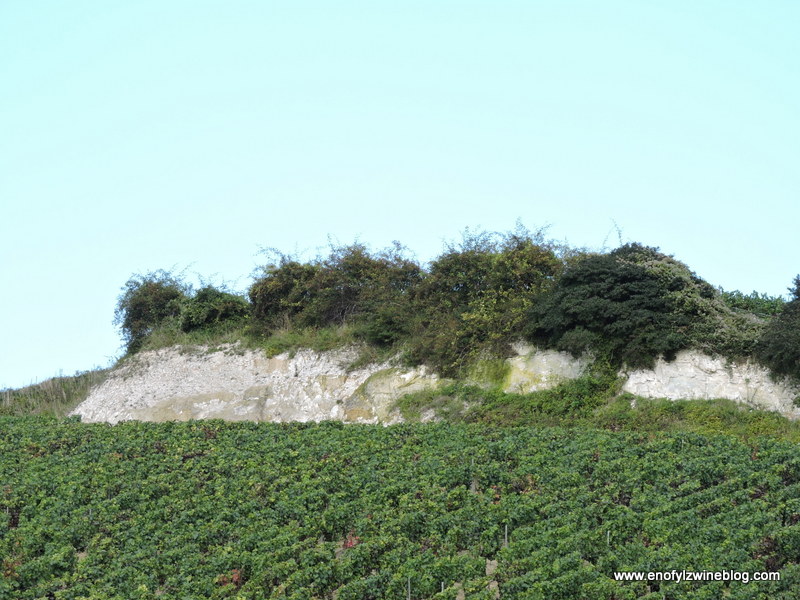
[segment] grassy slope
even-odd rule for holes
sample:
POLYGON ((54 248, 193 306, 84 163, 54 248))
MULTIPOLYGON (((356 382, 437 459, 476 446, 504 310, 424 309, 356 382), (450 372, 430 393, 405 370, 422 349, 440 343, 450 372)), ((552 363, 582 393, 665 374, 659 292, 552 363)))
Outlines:
MULTIPOLYGON (((800 425, 774 413, 749 409, 733 402, 647 400, 619 393, 619 381, 603 371, 534 394, 510 394, 457 382, 436 391, 407 395, 397 405, 412 422, 428 409, 450 423, 390 427, 202 422, 178 423, 128 423, 112 427, 57 420, 75 406, 108 372, 94 371, 1 393, 0 431, 0 509, 9 519, 0 519, 0 597, 78 600, 199 597, 297 600, 305 598, 356 600, 404 597, 410 581, 414 598, 457 599, 460 585, 470 598, 494 598, 493 585, 507 598, 599 599, 670 598, 791 598, 800 580, 800 425), (661 584, 657 591, 642 584, 613 582, 614 570, 672 570, 780 570, 781 584, 661 584), (497 572, 486 577, 486 561, 497 561, 497 572)), ((308 346, 324 351, 353 341, 346 327, 320 331, 285 331, 247 344, 274 353, 308 346)), ((242 332, 229 331, 202 338, 162 336, 161 341, 214 345, 242 340, 242 332)), ((500 373, 482 373, 486 380, 500 379, 500 373)))
POLYGON ((70 376, 61 376, 52 378, 36 384, 17 389, 0 391, 0 416, 46 415, 57 417, 64 417, 87 397, 91 388, 102 383, 111 369, 97 369, 70 376))

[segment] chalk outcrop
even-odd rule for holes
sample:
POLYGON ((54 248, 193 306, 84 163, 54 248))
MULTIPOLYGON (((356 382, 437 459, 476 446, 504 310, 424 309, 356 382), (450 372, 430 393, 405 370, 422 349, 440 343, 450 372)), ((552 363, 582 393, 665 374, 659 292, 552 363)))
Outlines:
POLYGON ((422 368, 403 370, 384 364, 355 369, 347 368, 357 357, 356 351, 351 349, 320 353, 309 350, 269 357, 262 352, 228 346, 212 352, 201 348, 188 353, 175 348, 141 353, 123 363, 72 412, 87 422, 134 420, 160 421, 217 418, 235 421, 247 420, 272 422, 337 420, 356 423, 392 423, 400 420, 400 415, 392 410, 392 403, 401 395, 438 384, 438 377, 422 368))
MULTIPOLYGON (((354 348, 320 353, 310 350, 270 357, 259 351, 226 346, 212 351, 202 348, 187 351, 177 347, 141 353, 125 361, 72 412, 88 422, 135 420, 158 421, 218 418, 235 421, 248 420, 273 422, 338 420, 351 423, 395 423, 403 420, 393 404, 404 394, 440 386, 443 381, 423 367, 403 368, 386 363, 350 369, 358 354, 354 348)), ((684 351, 673 362, 658 361, 654 369, 620 373, 625 380, 622 390, 644 397, 679 399, 726 398, 755 407, 777 411, 793 418, 800 418, 800 409, 795 405, 800 389, 772 381, 766 369, 750 363, 733 364, 695 352, 684 351)), ((553 387, 563 380, 580 376, 592 362, 589 358, 576 359, 565 353, 539 350, 525 344, 514 345, 516 355, 509 359, 502 387, 507 392, 525 393, 553 387)))
POLYGON ((671 363, 659 358, 652 370, 638 370, 628 373, 622 390, 643 397, 677 399, 702 399, 725 398, 757 408, 775 411, 794 418, 800 417, 800 409, 794 403, 800 396, 800 390, 784 381, 773 382, 767 369, 751 362, 739 363, 730 363, 721 358, 708 356, 695 351, 681 351, 671 363))
POLYGON ((541 350, 524 343, 517 343, 512 346, 517 355, 507 360, 509 371, 503 383, 504 392, 525 393, 551 388, 566 379, 573 379, 578 377, 591 365, 590 357, 573 358, 570 354, 551 350, 541 350))

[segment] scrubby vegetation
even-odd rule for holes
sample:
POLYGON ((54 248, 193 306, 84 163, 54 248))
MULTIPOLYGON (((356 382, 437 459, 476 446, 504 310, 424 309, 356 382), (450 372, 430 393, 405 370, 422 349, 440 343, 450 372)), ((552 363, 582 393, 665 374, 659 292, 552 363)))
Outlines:
POLYGON ((207 284, 190 298, 185 299, 180 315, 180 326, 182 331, 189 332, 203 328, 212 329, 224 324, 235 324, 245 320, 249 312, 249 306, 245 299, 232 293, 221 290, 207 284))
POLYGON ((460 380, 437 388, 408 394, 397 400, 396 406, 407 421, 418 422, 425 416, 451 423, 473 423, 495 426, 553 426, 579 430, 636 431, 645 433, 674 432, 714 435, 721 434, 736 437, 748 443, 757 443, 758 438, 766 436, 800 443, 800 422, 790 420, 777 413, 752 408, 730 400, 685 400, 647 399, 620 392, 620 381, 608 370, 599 369, 573 380, 568 380, 552 388, 523 394, 505 392, 498 387, 480 387, 460 380))
POLYGON ((175 344, 241 342, 278 352, 304 345, 324 350, 339 344, 363 344, 366 356, 399 355, 410 364, 425 364, 446 377, 463 378, 477 362, 509 356, 511 343, 524 337, 540 346, 579 354, 588 353, 615 368, 650 367, 660 355, 669 360, 680 350, 690 348, 736 360, 754 358, 771 368, 776 377, 800 378, 797 337, 800 300, 723 291, 696 276, 687 266, 654 248, 632 242, 604 254, 576 249, 547 240, 542 232, 532 232, 520 227, 503 235, 466 231, 460 243, 453 243, 427 265, 420 265, 400 243, 375 253, 363 244, 333 245, 328 255, 305 261, 273 250, 245 295, 205 284, 198 292, 173 273, 162 271, 132 277, 123 289, 115 314, 129 353, 175 344))
POLYGON ((411 335, 407 343, 408 356, 413 362, 428 364, 446 376, 459 375, 478 358, 484 356, 506 356, 509 352, 509 343, 520 337, 527 312, 541 294, 552 287, 564 264, 554 244, 546 242, 540 234, 534 235, 522 229, 502 236, 479 234, 465 237, 461 244, 448 246, 443 254, 431 262, 429 268, 410 298, 412 310, 411 335))

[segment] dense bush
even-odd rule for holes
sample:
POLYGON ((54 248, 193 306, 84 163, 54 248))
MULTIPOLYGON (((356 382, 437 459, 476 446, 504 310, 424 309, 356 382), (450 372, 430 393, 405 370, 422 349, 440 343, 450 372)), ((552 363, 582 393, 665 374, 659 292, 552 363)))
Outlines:
POLYGON ((587 351, 606 356, 616 365, 627 364, 632 367, 649 366, 658 355, 671 356, 689 344, 687 330, 690 324, 688 316, 679 312, 670 292, 679 291, 686 283, 679 278, 664 276, 642 264, 643 260, 662 260, 667 259, 652 248, 631 244, 605 255, 590 255, 566 270, 555 289, 530 311, 529 338, 536 343, 578 355, 587 351))
POLYGON ((296 316, 304 311, 311 297, 310 284, 321 267, 317 264, 304 264, 284 255, 280 255, 277 264, 273 263, 263 268, 262 273, 248 290, 252 308, 252 313, 257 323, 268 329, 287 324, 296 316))
POLYGON ((182 305, 180 321, 182 331, 187 332, 205 327, 210 327, 225 322, 243 320, 249 313, 249 304, 245 298, 207 285, 199 290, 182 305))
POLYGON ((659 355, 671 360, 680 349, 692 348, 733 358, 747 357, 753 350, 762 325, 755 316, 737 314, 724 304, 717 290, 694 274, 683 264, 653 248, 634 243, 625 245, 607 254, 586 256, 566 269, 556 288, 530 310, 527 337, 536 343, 577 354, 589 352, 606 357, 616 366, 649 367, 659 355))
POLYGON ((405 256, 403 247, 397 245, 378 253, 372 253, 362 243, 348 246, 334 246, 328 257, 303 264, 283 255, 278 262, 265 268, 262 274, 251 287, 249 293, 256 321, 266 330, 282 327, 324 327, 347 324, 354 326, 360 337, 369 342, 384 345, 393 343, 405 334, 410 316, 408 301, 409 291, 422 278, 422 270, 417 263, 405 256))
POLYGON ((467 232, 460 245, 451 245, 424 270, 398 245, 374 254, 361 244, 333 247, 329 256, 304 263, 282 255, 265 269, 249 290, 255 324, 265 332, 295 328, 321 328, 346 324, 352 328, 357 338, 378 346, 402 345, 413 362, 428 364, 444 374, 454 374, 484 352, 501 355, 508 352, 508 343, 517 337, 528 310, 537 296, 552 286, 563 265, 553 246, 544 241, 541 233, 532 234, 519 226, 516 231, 504 235, 467 232))
POLYGON ((119 298, 115 312, 115 324, 120 326, 127 351, 132 352, 138 351, 146 338, 161 324, 169 318, 176 318, 180 316, 182 306, 191 290, 182 280, 167 271, 159 270, 142 275, 134 275, 127 281, 119 298))
POLYGON ((334 248, 310 283, 310 301, 302 316, 302 324, 314 326, 336 325, 348 322, 354 325, 367 341, 379 344, 388 344, 394 342, 406 333, 408 320, 410 316, 408 303, 409 291, 418 283, 422 276, 421 267, 405 255, 405 249, 398 245, 373 255, 362 243, 334 248))
POLYGON ((483 353, 506 355, 511 341, 518 336, 527 312, 539 295, 552 286, 563 265, 553 246, 545 242, 540 233, 533 234, 519 227, 515 232, 503 236, 466 233, 460 245, 450 245, 445 252, 432 262, 428 273, 415 290, 413 301, 414 320, 409 345, 409 354, 413 361, 430 364, 445 375, 454 375, 483 353))
POLYGON ((790 288, 791 298, 789 302, 784 305, 782 310, 767 326, 759 343, 758 356, 761 361, 768 366, 775 375, 792 377, 795 381, 800 382, 800 274, 794 280, 793 288, 790 288))

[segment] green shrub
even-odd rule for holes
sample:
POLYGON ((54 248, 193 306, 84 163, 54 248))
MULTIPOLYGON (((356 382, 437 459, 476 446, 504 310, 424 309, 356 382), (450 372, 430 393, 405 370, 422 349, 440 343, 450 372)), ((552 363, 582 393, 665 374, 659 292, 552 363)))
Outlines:
POLYGON ((321 267, 316 264, 304 264, 281 254, 277 263, 264 267, 262 274, 248 290, 254 319, 264 328, 269 329, 288 323, 305 309, 311 297, 310 284, 321 267))
POLYGON ((794 280, 794 287, 790 288, 791 298, 789 302, 784 305, 780 313, 769 322, 760 341, 757 356, 777 376, 787 376, 800 383, 800 274, 794 280))
POLYGON ((179 317, 183 304, 187 299, 190 287, 169 271, 159 270, 142 275, 134 275, 127 281, 119 298, 115 312, 115 324, 120 326, 127 351, 132 354, 140 349, 147 336, 166 320, 179 317))
POLYGON ((738 290, 730 292, 720 289, 720 296, 727 306, 735 310, 750 313, 762 318, 768 319, 775 316, 780 313, 786 302, 782 297, 778 296, 774 297, 766 294, 759 294, 756 290, 747 296, 738 290))
POLYGON ((414 291, 412 326, 408 343, 410 357, 413 362, 429 364, 445 376, 455 376, 482 355, 505 356, 509 354, 509 342, 518 336, 527 312, 539 294, 551 287, 562 266, 553 246, 544 241, 541 232, 533 234, 520 227, 515 232, 503 235, 466 232, 460 245, 449 245, 445 252, 432 262, 428 273, 414 291))
POLYGON ((653 248, 634 243, 623 246, 608 254, 585 256, 567 268, 555 288, 530 310, 526 335, 534 343, 579 355, 588 352, 607 357, 615 366, 651 367, 658 356, 671 360, 679 350, 692 347, 709 353, 738 358, 751 354, 763 324, 753 315, 738 314, 725 305, 717 290, 694 274, 683 264, 653 248))
POLYGON ((303 264, 284 256, 280 258, 279 264, 266 267, 262 275, 251 287, 249 293, 256 322, 267 331, 282 327, 329 327, 347 324, 355 327, 358 337, 379 345, 392 344, 406 333, 410 312, 408 304, 409 290, 421 279, 422 271, 418 264, 404 255, 404 249, 397 244, 392 248, 373 254, 364 245, 355 243, 349 246, 333 246, 328 257, 303 264))
POLYGON ((181 312, 180 323, 182 332, 187 332, 203 328, 211 327, 227 321, 242 320, 249 314, 249 305, 246 299, 234 294, 217 289, 212 286, 205 286, 184 302, 181 312))
POLYGON ((354 244, 349 246, 334 247, 311 283, 312 298, 303 316, 303 323, 311 326, 353 324, 360 338, 378 345, 389 345, 407 335, 410 316, 409 294, 422 278, 422 269, 417 263, 406 256, 404 248, 398 244, 373 255, 364 245, 354 244))

